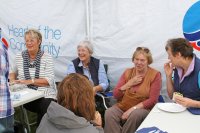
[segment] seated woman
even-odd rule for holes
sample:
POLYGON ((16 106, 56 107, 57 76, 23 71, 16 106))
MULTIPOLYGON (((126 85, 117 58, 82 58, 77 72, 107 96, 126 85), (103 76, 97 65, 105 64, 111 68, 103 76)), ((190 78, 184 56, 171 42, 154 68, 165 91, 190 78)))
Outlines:
POLYGON ((38 115, 38 126, 41 119, 46 112, 47 109, 49 105, 52 100, 55 100, 56 96, 56 92, 57 90, 55 86, 54 75, 54 69, 53 58, 48 54, 42 51, 41 50, 42 36, 40 32, 34 29, 31 29, 25 32, 25 41, 27 50, 22 51, 22 52, 16 55, 16 63, 12 63, 16 66, 11 67, 9 78, 10 78, 10 82, 18 84, 23 84, 27 85, 28 88, 40 91, 44 91, 45 97, 26 104, 23 106, 27 109, 32 112, 36 112, 38 115))
POLYGON ((73 73, 77 73, 81 74, 86 75, 93 84, 93 89, 95 93, 97 92, 104 91, 108 88, 108 84, 109 86, 108 80, 105 69, 103 64, 100 60, 93 57, 92 56, 93 52, 93 48, 92 44, 88 41, 81 41, 77 47, 78 54, 78 58, 74 59, 69 65, 68 67, 67 74, 73 73))
POLYGON ((64 79, 59 85, 58 93, 57 98, 58 103, 52 102, 51 103, 38 128, 36 132, 39 133, 69 133, 67 132, 74 133, 102 133, 104 132, 101 126, 102 122, 101 119, 101 115, 97 112, 95 110, 95 105, 93 93, 92 86, 89 80, 85 76, 75 73, 71 74, 70 74, 66 77, 64 79))
POLYGON ((164 68, 166 76, 167 91, 170 98, 173 98, 174 91, 175 92, 177 92, 183 96, 178 96, 174 95, 174 99, 177 103, 182 105, 183 106, 187 107, 190 112, 195 114, 199 114, 198 109, 197 112, 194 110, 200 108, 200 58, 199 58, 194 54, 192 45, 191 45, 189 41, 183 38, 174 38, 168 40, 165 48, 167 52, 169 61, 165 63, 164 68))
POLYGON ((148 49, 144 47, 138 47, 134 53, 132 58, 133 64, 134 62, 134 67, 125 70, 117 84, 117 85, 114 89, 113 93, 114 97, 118 100, 118 103, 107 110, 106 109, 105 118, 105 123, 104 132, 107 133, 134 133, 141 123, 143 121, 157 101, 160 93, 161 85, 161 73, 156 70, 148 66, 153 62, 152 56, 149 49, 148 49))

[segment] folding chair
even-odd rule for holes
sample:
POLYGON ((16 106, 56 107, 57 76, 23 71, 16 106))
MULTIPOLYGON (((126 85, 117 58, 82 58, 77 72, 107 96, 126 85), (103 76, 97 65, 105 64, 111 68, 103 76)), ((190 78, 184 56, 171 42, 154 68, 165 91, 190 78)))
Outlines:
POLYGON ((113 96, 113 92, 111 91, 107 91, 109 92, 97 93, 95 94, 102 99, 103 105, 106 111, 106 109, 109 109, 107 108, 111 106, 109 102, 110 102, 110 100, 113 96))
MULTIPOLYGON (((97 108, 102 108, 102 104, 103 105, 103 109, 104 108, 102 112, 106 112, 104 111, 109 107, 110 107, 109 103, 111 97, 112 99, 113 94, 111 90, 110 92, 110 81, 108 78, 109 86, 106 90, 105 92, 100 92, 96 93, 95 99, 96 101, 97 110, 99 109, 97 108)), ((104 67, 107 75, 108 69, 108 65, 106 64, 104 64, 104 67)))

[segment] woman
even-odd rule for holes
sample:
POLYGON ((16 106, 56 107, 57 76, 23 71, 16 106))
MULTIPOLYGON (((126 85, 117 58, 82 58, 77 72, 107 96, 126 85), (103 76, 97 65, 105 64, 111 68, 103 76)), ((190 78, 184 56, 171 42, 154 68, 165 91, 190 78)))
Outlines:
POLYGON ((42 36, 40 32, 34 29, 31 29, 25 32, 25 41, 27 50, 25 50, 20 53, 16 55, 16 63, 14 67, 13 65, 10 75, 10 82, 12 82, 18 84, 23 84, 27 85, 28 88, 40 91, 44 91, 45 97, 26 104, 23 106, 27 109, 32 112, 36 112, 38 115, 38 125, 43 115, 45 114, 50 102, 56 98, 56 91, 54 79, 54 68, 53 61, 52 57, 48 54, 42 51, 41 50, 42 36))
POLYGON ((135 132, 138 127, 148 114, 157 101, 160 93, 161 85, 161 73, 156 70, 148 66, 152 63, 152 56, 149 49, 144 47, 138 47, 134 53, 132 59, 133 62, 135 66, 132 68, 126 69, 125 71, 120 78, 113 92, 114 97, 118 100, 118 103, 107 110, 106 109, 105 118, 105 127, 104 129, 105 133, 131 133, 135 132))
POLYGON ((92 83, 94 85, 93 88, 94 94, 97 92, 105 91, 108 87, 108 81, 104 66, 102 62, 100 60, 93 57, 92 56, 93 52, 93 48, 91 43, 88 41, 81 41, 77 47, 78 54, 78 58, 74 59, 69 65, 68 67, 67 74, 73 73, 77 73, 86 75, 92 83))
POLYGON ((92 86, 89 80, 85 76, 75 73, 71 74, 70 74, 66 77, 64 79, 59 85, 58 93, 57 97, 58 103, 52 102, 51 103, 37 130, 37 133, 69 133, 67 132, 74 133, 103 133, 103 129, 101 127, 102 122, 101 119, 101 115, 97 112, 95 112, 95 105, 93 93, 92 86))
POLYGON ((174 94, 172 93, 177 92, 184 96, 178 96, 174 97, 175 101, 180 104, 190 109, 188 110, 192 112, 192 108, 200 108, 200 60, 193 52, 193 48, 188 40, 181 38, 169 39, 165 47, 168 54, 168 57, 170 61, 168 62, 164 65, 164 69, 166 74, 167 90, 169 97, 172 98, 174 94), (173 74, 173 79, 172 77, 173 74))

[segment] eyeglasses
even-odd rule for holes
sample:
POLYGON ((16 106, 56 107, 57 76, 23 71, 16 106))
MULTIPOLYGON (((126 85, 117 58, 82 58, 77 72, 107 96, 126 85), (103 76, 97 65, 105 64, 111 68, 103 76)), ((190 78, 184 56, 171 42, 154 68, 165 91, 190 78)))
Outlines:
POLYGON ((144 47, 138 47, 137 46, 136 51, 141 51, 141 50, 147 53, 151 52, 150 51, 148 48, 144 47))

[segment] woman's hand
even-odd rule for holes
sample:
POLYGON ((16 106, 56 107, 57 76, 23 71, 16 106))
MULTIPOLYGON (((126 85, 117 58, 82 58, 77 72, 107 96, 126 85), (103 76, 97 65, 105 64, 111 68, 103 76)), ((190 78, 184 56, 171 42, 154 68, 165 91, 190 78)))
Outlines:
POLYGON ((173 64, 170 63, 172 62, 169 62, 164 64, 164 68, 166 76, 171 78, 172 76, 173 70, 173 66, 174 68, 173 64))
POLYGON ((17 84, 25 84, 26 85, 33 84, 32 80, 15 80, 14 83, 17 84))
POLYGON ((134 109, 134 107, 131 108, 127 110, 127 111, 122 114, 122 120, 127 120, 129 116, 134 109))
POLYGON ((99 126, 102 126, 102 120, 101 115, 97 110, 95 114, 95 119, 92 121, 99 126))
POLYGON ((144 76, 142 75, 137 75, 132 78, 127 82, 128 84, 128 86, 132 87, 132 86, 140 84, 143 80, 144 76))
POLYGON ((196 101, 186 97, 183 97, 177 96, 173 99, 175 99, 175 102, 187 108, 190 107, 199 107, 197 105, 199 104, 195 104, 196 102, 196 101))
POLYGON ((93 87, 94 96, 95 96, 97 92, 96 87, 93 87))
POLYGON ((123 93, 126 89, 130 88, 135 85, 140 84, 143 80, 144 76, 140 75, 137 75, 135 76, 128 81, 125 85, 120 88, 120 89, 123 93))
POLYGON ((95 96, 97 92, 99 92, 103 91, 103 88, 99 85, 95 86, 94 85, 93 90, 95 96))

